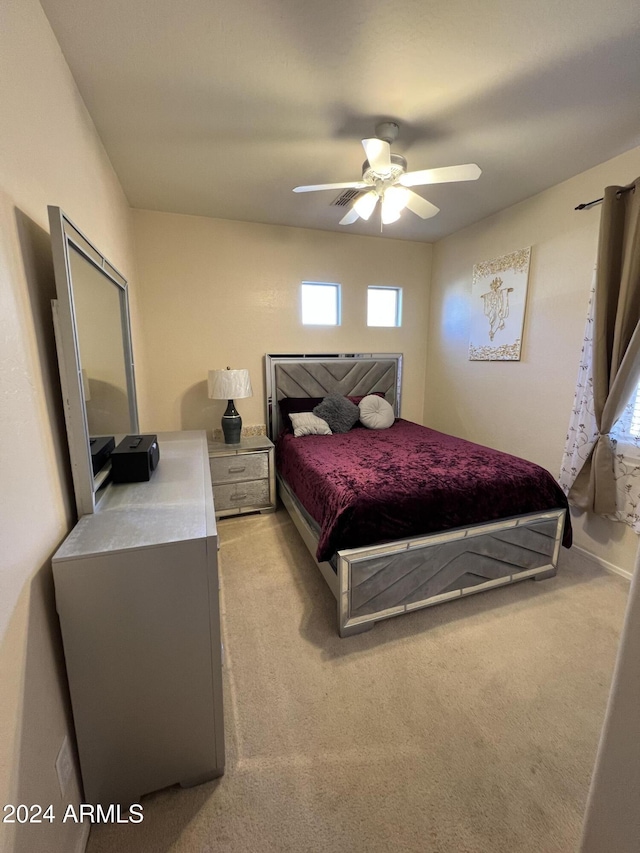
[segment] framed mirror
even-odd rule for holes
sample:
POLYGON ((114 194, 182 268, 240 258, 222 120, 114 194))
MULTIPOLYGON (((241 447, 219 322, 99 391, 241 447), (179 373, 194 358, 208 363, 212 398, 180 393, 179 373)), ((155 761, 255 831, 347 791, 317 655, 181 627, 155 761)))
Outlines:
POLYGON ((74 487, 78 516, 93 513, 102 488, 108 483, 110 470, 107 450, 122 437, 139 431, 127 287, 126 280, 67 217, 59 207, 48 206, 57 299, 52 301, 56 342, 74 487))

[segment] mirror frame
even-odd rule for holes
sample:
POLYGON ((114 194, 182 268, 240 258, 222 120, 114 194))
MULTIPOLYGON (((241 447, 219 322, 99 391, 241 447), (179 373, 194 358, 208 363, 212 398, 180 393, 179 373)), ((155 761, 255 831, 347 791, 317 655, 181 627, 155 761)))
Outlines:
POLYGON ((48 206, 51 239, 57 299, 52 301, 55 335, 74 488, 78 517, 95 512, 98 490, 107 483, 109 467, 94 476, 90 448, 90 440, 81 366, 77 323, 74 301, 73 284, 70 269, 70 246, 76 251, 104 277, 105 281, 116 287, 119 295, 123 345, 130 419, 129 434, 139 432, 127 281, 117 270, 57 206, 48 206))

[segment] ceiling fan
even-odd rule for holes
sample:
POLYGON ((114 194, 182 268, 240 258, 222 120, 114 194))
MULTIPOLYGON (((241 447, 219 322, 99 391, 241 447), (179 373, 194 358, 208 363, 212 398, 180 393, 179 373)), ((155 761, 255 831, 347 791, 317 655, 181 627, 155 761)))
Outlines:
POLYGON ((391 153, 391 145, 397 137, 399 128, 395 122, 382 122, 375 127, 376 137, 361 140, 367 157, 363 165, 361 181, 295 187, 293 191, 298 193, 333 189, 354 189, 362 191, 355 200, 351 208, 340 221, 340 225, 349 225, 361 218, 367 221, 380 201, 382 224, 389 224, 398 220, 403 209, 407 208, 423 219, 434 217, 440 209, 410 189, 410 187, 439 183, 475 180, 481 175, 481 169, 475 164, 468 164, 407 172, 407 162, 403 156, 391 153))

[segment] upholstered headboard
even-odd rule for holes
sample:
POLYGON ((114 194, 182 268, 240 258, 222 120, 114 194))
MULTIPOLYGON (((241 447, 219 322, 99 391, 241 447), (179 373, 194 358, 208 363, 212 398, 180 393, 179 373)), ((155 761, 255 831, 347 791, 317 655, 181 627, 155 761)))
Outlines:
POLYGON ((402 366, 402 354, 395 353, 369 354, 269 354, 265 356, 267 407, 267 434, 274 440, 279 434, 281 425, 278 401, 285 397, 323 397, 333 392, 344 395, 361 396, 380 391, 393 407, 396 417, 400 415, 402 366))

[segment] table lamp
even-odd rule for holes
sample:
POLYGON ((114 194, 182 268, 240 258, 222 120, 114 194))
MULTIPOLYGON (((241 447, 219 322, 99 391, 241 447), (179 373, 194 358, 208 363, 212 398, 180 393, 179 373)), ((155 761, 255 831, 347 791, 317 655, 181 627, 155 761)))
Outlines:
POLYGON ((221 421, 225 444, 239 444, 241 440, 242 420, 234 405, 234 399, 246 398, 252 396, 252 389, 248 369, 230 369, 228 366, 226 370, 220 369, 210 370, 208 374, 208 396, 212 399, 228 399, 228 404, 221 421))

